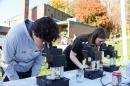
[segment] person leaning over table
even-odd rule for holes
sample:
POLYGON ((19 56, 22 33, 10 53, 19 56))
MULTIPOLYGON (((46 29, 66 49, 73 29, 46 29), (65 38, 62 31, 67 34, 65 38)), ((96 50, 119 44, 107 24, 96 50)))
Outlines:
POLYGON ((83 57, 82 52, 83 44, 84 42, 88 42, 89 44, 93 44, 97 46, 99 46, 103 43, 104 43, 107 38, 107 30, 104 28, 100 27, 96 29, 96 30, 89 34, 83 34, 77 37, 76 38, 72 44, 72 45, 67 46, 63 53, 65 54, 67 62, 67 66, 65 67, 65 71, 72 70, 80 68, 82 68, 80 69, 88 67, 88 65, 83 65, 82 62, 84 58, 83 57))
POLYGON ((4 75, 5 73, 6 76, 4 80, 5 81, 21 79, 33 76, 37 76, 40 69, 42 65, 44 58, 42 55, 42 51, 44 50, 44 46, 43 43, 48 42, 46 43, 50 43, 55 40, 59 37, 59 31, 58 26, 54 20, 49 17, 43 17, 33 22, 29 20, 28 19, 22 22, 14 27, 11 28, 6 36, 5 41, 3 47, 3 55, 1 59, 2 61, 1 65, 2 69, 2 75, 4 75))

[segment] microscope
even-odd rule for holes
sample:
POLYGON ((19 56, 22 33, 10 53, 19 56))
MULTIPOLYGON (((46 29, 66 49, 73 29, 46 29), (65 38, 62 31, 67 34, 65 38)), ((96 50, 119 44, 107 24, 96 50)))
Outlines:
POLYGON ((109 63, 105 65, 105 63, 103 66, 103 70, 109 72, 111 72, 119 70, 119 66, 116 66, 116 63, 117 51, 115 51, 113 46, 111 45, 107 45, 104 43, 100 46, 100 50, 102 53, 102 58, 104 58, 104 57, 108 59, 109 59, 109 63))
POLYGON ((89 43, 84 43, 83 46, 82 53, 85 59, 86 59, 86 63, 89 67, 90 68, 85 68, 84 71, 84 76, 85 78, 94 79, 99 78, 103 76, 103 72, 100 68, 101 58, 101 52, 97 50, 99 49, 94 45, 88 44, 89 43))
POLYGON ((57 46, 50 46, 50 45, 46 43, 42 54, 45 58, 46 57, 47 62, 48 64, 48 68, 53 67, 67 66, 66 65, 67 63, 65 55, 62 53, 62 49, 60 48, 55 47, 57 46))
POLYGON ((63 77, 62 73, 64 72, 64 65, 65 67, 67 63, 66 60, 65 55, 62 54, 62 49, 58 48, 54 46, 49 46, 51 47, 45 47, 45 50, 43 52, 43 56, 45 56, 47 60, 48 66, 49 64, 49 67, 54 73, 47 76, 41 76, 37 77, 37 84, 40 86, 69 86, 69 79, 64 77, 63 77))

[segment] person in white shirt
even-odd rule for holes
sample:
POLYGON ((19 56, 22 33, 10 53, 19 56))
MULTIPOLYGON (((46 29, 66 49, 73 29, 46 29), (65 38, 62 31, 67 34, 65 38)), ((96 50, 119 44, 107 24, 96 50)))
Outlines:
POLYGON ((2 47, 3 51, 3 55, 1 58, 2 62, 1 63, 2 75, 6 75, 6 78, 5 76, 4 81, 14 80, 21 79, 33 76, 37 76, 40 69, 42 65, 44 58, 42 55, 42 51, 44 50, 44 45, 43 45, 46 41, 46 43, 50 43, 55 40, 59 37, 59 31, 58 26, 54 20, 49 17, 43 17, 33 22, 29 20, 28 19, 23 22, 22 22, 14 27, 11 28, 5 38, 4 44, 2 47))

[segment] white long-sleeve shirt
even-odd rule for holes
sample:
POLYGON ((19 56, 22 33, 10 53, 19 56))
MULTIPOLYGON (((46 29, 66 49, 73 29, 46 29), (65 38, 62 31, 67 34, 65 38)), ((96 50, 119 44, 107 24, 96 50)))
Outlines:
POLYGON ((37 76, 38 73, 42 65, 44 58, 42 55, 42 52, 38 51, 38 49, 34 43, 34 42, 30 35, 29 34, 29 33, 26 27, 25 22, 23 22, 14 27, 10 29, 8 33, 5 38, 3 48, 3 54, 1 59, 2 61, 1 65, 9 79, 10 80, 14 80, 19 79, 19 77, 17 73, 18 72, 25 72, 29 71, 30 68, 32 68, 32 76, 37 76))

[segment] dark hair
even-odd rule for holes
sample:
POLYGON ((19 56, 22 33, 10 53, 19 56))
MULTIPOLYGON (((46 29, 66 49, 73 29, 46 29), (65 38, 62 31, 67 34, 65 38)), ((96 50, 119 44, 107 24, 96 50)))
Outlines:
POLYGON ((96 29, 92 34, 92 43, 95 43, 96 38, 100 38, 104 39, 108 38, 107 32, 106 28, 105 28, 100 27, 96 29))
POLYGON ((47 42, 51 43, 51 42, 56 40, 59 36, 59 30, 58 26, 54 20, 52 18, 48 17, 43 17, 39 19, 38 19, 34 22, 34 26, 33 30, 35 35, 37 36, 35 37, 38 37, 42 39, 47 42))

